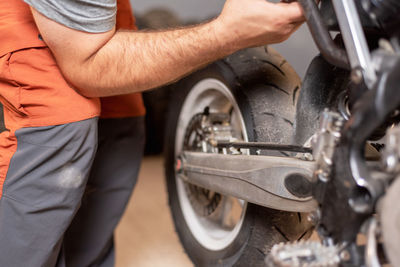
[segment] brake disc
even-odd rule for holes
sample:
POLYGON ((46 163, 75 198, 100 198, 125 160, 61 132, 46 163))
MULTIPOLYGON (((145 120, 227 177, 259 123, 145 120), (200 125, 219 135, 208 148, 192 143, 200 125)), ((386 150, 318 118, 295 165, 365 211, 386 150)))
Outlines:
MULTIPOLYGON (((214 213, 217 209, 221 202, 222 198, 220 194, 198 186, 189 183, 185 183, 185 189, 188 195, 189 200, 195 211, 199 216, 207 217, 214 213)), ((204 147, 204 142, 207 137, 207 133, 204 130, 202 126, 202 122, 205 115, 203 113, 199 113, 194 116, 189 123, 185 134, 184 143, 184 149, 192 151, 201 151, 204 147)))

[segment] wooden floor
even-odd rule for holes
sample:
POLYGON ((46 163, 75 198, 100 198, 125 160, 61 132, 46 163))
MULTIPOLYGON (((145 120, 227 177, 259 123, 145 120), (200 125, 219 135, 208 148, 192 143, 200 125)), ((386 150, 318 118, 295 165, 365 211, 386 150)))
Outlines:
POLYGON ((116 267, 170 267, 168 266, 180 267, 193 266, 184 252, 182 247, 174 230, 171 217, 167 203, 167 198, 163 173, 163 165, 161 157, 146 157, 143 162, 140 173, 138 183, 124 216, 116 231, 116 267))

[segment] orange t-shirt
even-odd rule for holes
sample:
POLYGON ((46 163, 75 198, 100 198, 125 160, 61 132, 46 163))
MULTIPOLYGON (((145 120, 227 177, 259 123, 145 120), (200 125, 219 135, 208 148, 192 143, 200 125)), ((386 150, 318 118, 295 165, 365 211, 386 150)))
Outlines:
MULTIPOLYGON (((143 102, 141 93, 136 93, 132 94, 118 96, 106 97, 101 98, 101 117, 104 118, 131 117, 134 116, 141 116, 145 115, 145 110, 143 102)), ((117 6, 118 7, 116 24, 117 29, 136 30, 135 21, 129 0, 117 0, 117 6)))
MULTIPOLYGON (((0 100, 3 104, 6 127, 13 130, 23 127, 32 127, 57 125, 92 118, 100 115, 100 102, 98 98, 86 98, 75 91, 64 79, 49 49, 41 39, 37 28, 28 5, 20 0, 0 1, 0 100)), ((141 94, 132 94, 124 96, 110 97, 103 100, 104 111, 102 115, 109 118, 118 117, 139 116, 145 114, 141 94)), ((128 0, 121 0, 118 7, 117 18, 124 27, 124 23, 132 25, 134 22, 128 0)))

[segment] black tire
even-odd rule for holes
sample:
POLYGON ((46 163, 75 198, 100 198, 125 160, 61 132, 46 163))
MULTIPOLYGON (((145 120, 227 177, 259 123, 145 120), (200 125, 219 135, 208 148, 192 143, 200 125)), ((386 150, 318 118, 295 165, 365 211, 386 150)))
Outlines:
POLYGON ((173 101, 170 106, 165 149, 166 179, 170 206, 176 230, 186 252, 196 266, 264 266, 264 258, 274 244, 307 238, 311 232, 311 227, 305 218, 305 214, 286 212, 274 210, 252 204, 248 204, 243 224, 237 237, 228 247, 219 251, 210 251, 200 245, 192 234, 184 219, 177 194, 174 166, 175 131, 180 110, 187 95, 193 86, 202 79, 211 78, 217 79, 229 87, 237 102, 246 124, 249 141, 260 141, 289 144, 292 140, 296 95, 300 86, 300 80, 297 75, 286 61, 271 49, 259 48, 241 52, 226 59, 215 63, 193 74, 179 82, 172 97, 173 101))
POLYGON ((338 106, 339 96, 342 92, 345 92, 348 86, 348 79, 349 75, 348 71, 336 67, 330 64, 321 56, 317 56, 312 61, 309 66, 302 84, 302 90, 300 91, 297 103, 297 110, 296 114, 294 144, 303 146, 316 132, 319 126, 320 116, 326 108, 336 111, 338 106))

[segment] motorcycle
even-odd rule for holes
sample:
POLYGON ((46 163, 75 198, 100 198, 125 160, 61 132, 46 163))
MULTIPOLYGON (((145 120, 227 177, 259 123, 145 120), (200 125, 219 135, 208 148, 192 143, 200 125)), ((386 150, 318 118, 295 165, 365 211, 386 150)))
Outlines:
POLYGON ((396 0, 322 0, 318 4, 313 0, 298 0, 303 8, 309 29, 321 54, 313 59, 302 82, 288 62, 269 46, 246 49, 210 65, 178 82, 172 95, 167 124, 165 147, 165 169, 170 208, 179 238, 191 260, 197 266, 360 266, 375 267, 385 265, 400 266, 400 209, 395 207, 400 198, 400 128, 397 124, 400 120, 400 30, 400 2, 396 0))

